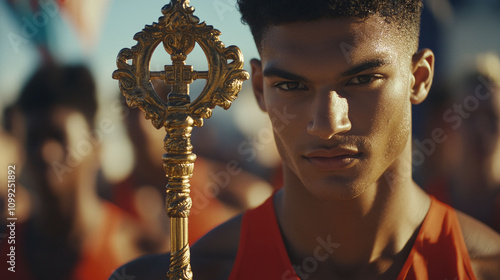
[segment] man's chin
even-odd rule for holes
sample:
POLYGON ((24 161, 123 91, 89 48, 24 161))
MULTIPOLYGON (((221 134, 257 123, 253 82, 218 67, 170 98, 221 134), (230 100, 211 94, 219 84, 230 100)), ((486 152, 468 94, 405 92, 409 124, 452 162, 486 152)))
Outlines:
POLYGON ((354 182, 337 183, 339 182, 332 183, 328 182, 319 182, 316 184, 307 184, 306 189, 315 197, 319 200, 326 201, 339 201, 337 200, 347 201, 352 200, 358 197, 364 192, 366 188, 361 184, 357 184, 354 182))

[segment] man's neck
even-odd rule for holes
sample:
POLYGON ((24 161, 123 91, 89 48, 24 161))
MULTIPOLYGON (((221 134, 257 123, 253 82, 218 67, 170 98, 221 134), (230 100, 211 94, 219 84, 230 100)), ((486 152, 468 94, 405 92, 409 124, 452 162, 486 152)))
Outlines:
POLYGON ((430 204, 430 198, 412 181, 411 174, 393 178, 389 185, 384 179, 367 188, 365 192, 353 199, 349 200, 326 201, 316 198, 302 186, 298 178, 291 180, 297 184, 285 185, 284 189, 275 197, 276 212, 286 246, 292 263, 299 263, 309 257, 318 258, 318 251, 322 252, 317 264, 332 267, 350 267, 354 270, 366 268, 370 263, 388 260, 391 264, 391 258, 400 254, 411 239, 426 215, 430 204), (328 248, 324 248, 325 243, 330 244, 328 248), (327 252, 328 258, 324 257, 327 252))

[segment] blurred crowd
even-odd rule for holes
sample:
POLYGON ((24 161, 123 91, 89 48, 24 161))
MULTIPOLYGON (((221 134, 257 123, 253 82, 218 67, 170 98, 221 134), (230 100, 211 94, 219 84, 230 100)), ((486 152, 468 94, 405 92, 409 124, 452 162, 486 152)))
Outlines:
MULTIPOLYGON (((43 59, 25 82, 13 102, 3 106, 0 133, 0 160, 2 169, 12 163, 16 165, 16 273, 9 273, 5 267, 5 258, 10 249, 5 237, 8 232, 6 227, 8 194, 4 187, 0 193, 1 216, 0 257, 2 263, 0 279, 107 279, 117 267, 141 255, 165 252, 169 250, 170 225, 164 206, 166 178, 162 166, 164 130, 156 130, 139 109, 128 109, 117 88, 115 98, 120 116, 118 120, 99 117, 100 102, 94 74, 86 64, 70 64, 58 62, 41 44, 39 52, 43 59), (131 150, 112 154, 119 161, 125 161, 124 154, 131 153, 133 165, 111 179, 103 170, 103 143, 117 125, 124 128, 123 136, 131 143, 131 150)), ((428 100, 415 110, 413 163, 415 180, 427 191, 439 199, 475 217, 500 232, 500 66, 499 51, 475 54, 452 79, 438 72, 428 100)), ((192 141, 197 158, 191 185, 193 206, 189 220, 189 239, 191 244, 212 228, 247 209, 258 205, 281 185, 280 166, 272 137, 266 127, 254 130, 254 135, 250 136, 233 122, 215 119, 194 130, 192 141)), ((431 45, 441 34, 423 24, 423 46, 436 47, 438 60, 441 46, 431 45)), ((443 22, 449 21, 442 7, 431 7, 423 14, 443 22)), ((152 84, 159 96, 165 101, 170 88, 161 82, 152 84)), ((1 175, 0 184, 7 187, 7 178, 1 175)), ((252 118, 245 114, 243 120, 250 124, 252 118)))
MULTIPOLYGON (((0 272, 1 279, 107 279, 113 270, 122 264, 142 255, 169 251, 169 221, 164 207, 166 178, 161 163, 165 131, 155 129, 140 110, 128 110, 124 122, 128 136, 133 144, 135 160, 133 170, 119 181, 111 182, 105 178, 100 170, 99 155, 102 138, 112 123, 96 121, 97 106, 95 85, 91 73, 84 65, 74 65, 66 66, 49 63, 41 66, 27 82, 15 103, 5 109, 2 133, 2 159, 16 164, 16 216, 18 220, 16 227, 16 263, 17 273, 11 275, 6 269, 0 272)), ((253 174, 243 169, 236 154, 230 159, 210 158, 212 147, 216 146, 209 134, 195 134, 193 142, 205 142, 194 150, 198 157, 195 163, 195 172, 191 181, 191 194, 193 202, 190 218, 189 241, 193 242, 214 227, 250 207, 258 205, 271 194, 273 188, 270 181, 257 174, 253 174)), ((156 83, 156 92, 164 99, 168 93, 168 86, 156 83)), ((9 244, 3 241, 0 245, 2 254, 9 251, 9 244)), ((6 192, 1 194, 4 206, 7 199, 6 192)))

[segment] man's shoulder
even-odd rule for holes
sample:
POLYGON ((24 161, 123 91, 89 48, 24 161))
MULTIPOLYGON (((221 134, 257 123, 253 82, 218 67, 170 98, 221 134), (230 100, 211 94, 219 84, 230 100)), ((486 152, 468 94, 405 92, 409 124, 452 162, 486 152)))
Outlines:
POLYGON ((456 210, 458 219, 461 227, 464 239, 472 264, 474 270, 478 279, 497 279, 500 275, 500 234, 496 232, 481 222, 460 211, 456 210))
MULTIPOLYGON (((242 213, 210 231, 192 246, 190 250, 191 258, 191 265, 194 276, 194 279, 228 279, 235 259, 237 254, 242 217, 242 213)), ((166 279, 166 275, 170 264, 170 253, 151 255, 141 257, 120 267, 110 276, 109 280, 126 279, 124 276, 147 280, 166 279)))

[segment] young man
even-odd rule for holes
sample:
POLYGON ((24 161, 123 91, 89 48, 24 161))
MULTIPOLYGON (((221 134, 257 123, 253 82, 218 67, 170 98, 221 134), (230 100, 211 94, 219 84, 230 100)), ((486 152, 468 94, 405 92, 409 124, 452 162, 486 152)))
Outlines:
MULTIPOLYGON (((425 99, 431 85, 433 76, 434 54, 428 49, 417 51, 421 8, 420 0, 357 1, 238 0, 243 19, 250 26, 260 53, 261 60, 252 60, 252 84, 260 108, 268 113, 273 125, 275 140, 283 161, 284 187, 262 205, 218 227, 193 246, 191 251, 194 279, 481 279, 500 279, 500 236, 479 222, 431 198, 414 183, 411 176, 411 105, 420 103, 425 99), (289 123, 282 123, 276 114, 291 116, 289 123)), ((140 279, 162 279, 167 272, 168 255, 143 258, 126 266, 125 272, 140 279)))

